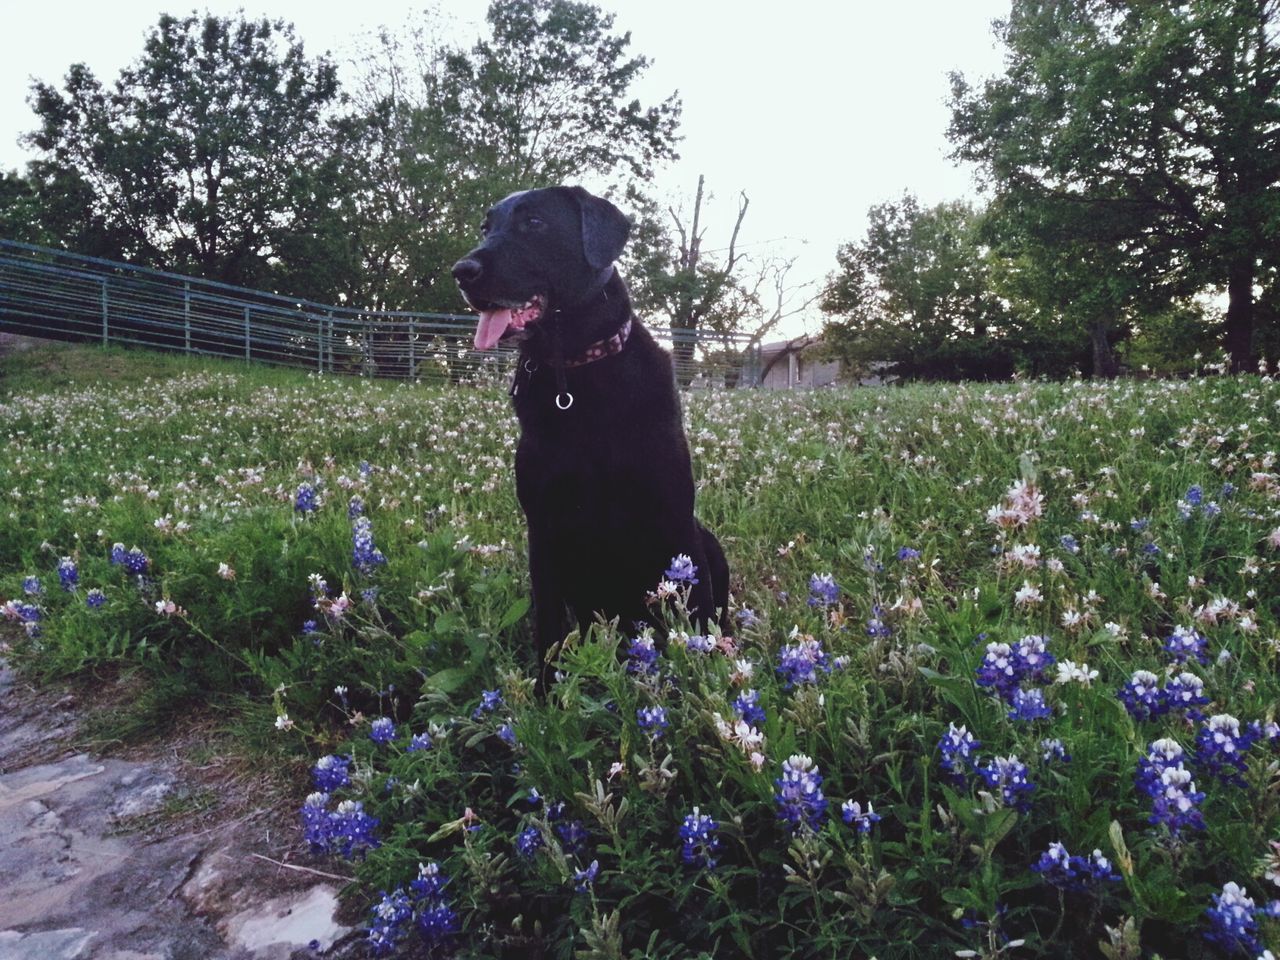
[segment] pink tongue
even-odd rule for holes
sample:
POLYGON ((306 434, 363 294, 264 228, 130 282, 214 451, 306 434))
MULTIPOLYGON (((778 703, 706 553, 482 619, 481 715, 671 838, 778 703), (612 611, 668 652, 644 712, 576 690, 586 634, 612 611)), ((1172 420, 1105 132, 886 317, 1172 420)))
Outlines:
POLYGON ((502 308, 490 311, 481 311, 479 321, 474 338, 474 347, 479 350, 489 350, 497 344, 513 320, 513 311, 509 308, 502 308))

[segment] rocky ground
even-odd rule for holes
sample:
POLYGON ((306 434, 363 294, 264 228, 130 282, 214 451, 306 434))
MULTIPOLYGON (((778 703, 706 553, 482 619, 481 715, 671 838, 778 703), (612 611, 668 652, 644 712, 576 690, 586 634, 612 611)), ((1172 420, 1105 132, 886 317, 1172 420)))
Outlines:
POLYGON ((194 732, 127 751, 93 749, 85 734, 86 719, 104 704, 86 704, 83 692, 34 690, 0 661, 0 920, 0 960, 283 960, 287 958, 348 956, 358 951, 358 933, 334 917, 344 877, 326 873, 304 853, 289 806, 214 760, 194 764, 192 756, 205 756, 194 732))

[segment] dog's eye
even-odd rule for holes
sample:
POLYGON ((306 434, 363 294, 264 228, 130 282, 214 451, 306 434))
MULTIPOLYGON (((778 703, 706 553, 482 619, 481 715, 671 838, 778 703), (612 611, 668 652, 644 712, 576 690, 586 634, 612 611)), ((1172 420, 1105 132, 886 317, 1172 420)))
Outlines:
POLYGON ((525 224, 528 228, 539 229, 545 225, 545 220, 535 216, 531 216, 525 219, 525 224))

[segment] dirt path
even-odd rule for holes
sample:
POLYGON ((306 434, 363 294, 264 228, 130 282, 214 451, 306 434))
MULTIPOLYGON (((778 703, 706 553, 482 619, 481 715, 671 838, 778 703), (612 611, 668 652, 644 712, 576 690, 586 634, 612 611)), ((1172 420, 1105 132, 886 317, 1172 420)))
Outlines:
POLYGON ((242 804, 225 804, 235 813, 219 817, 220 798, 176 759, 127 759, 92 756, 73 747, 81 712, 73 696, 56 697, 27 687, 0 661, 0 916, 0 960, 266 960, 350 954, 356 935, 334 919, 340 882, 276 862, 297 854, 298 833, 242 804))

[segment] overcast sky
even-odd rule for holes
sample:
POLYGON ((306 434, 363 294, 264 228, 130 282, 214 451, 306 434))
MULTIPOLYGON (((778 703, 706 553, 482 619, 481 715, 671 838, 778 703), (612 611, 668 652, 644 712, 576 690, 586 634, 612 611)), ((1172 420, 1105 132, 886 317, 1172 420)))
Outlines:
MULTIPOLYGON (((656 191, 663 200, 691 202, 700 172, 715 196, 707 248, 726 243, 739 190, 751 197, 740 240, 751 253, 796 256, 795 279, 818 281, 834 269, 837 245, 863 236, 867 208, 911 190, 927 204, 975 196, 971 172, 947 160, 947 72, 958 69, 973 79, 996 74, 1002 63, 990 23, 1008 12, 1009 0, 779 0, 765 3, 758 0, 600 0, 599 6, 616 14, 615 30, 632 32, 632 51, 653 60, 638 95, 651 104, 678 90, 683 102, 681 159, 658 172, 656 191)), ((82 60, 106 83, 141 53, 144 37, 163 11, 183 15, 190 7, 146 0, 115 0, 109 3, 12 4, 0 36, 0 168, 20 168, 29 156, 16 140, 35 125, 27 100, 32 78, 60 82, 69 65, 82 60)), ((211 11, 291 20, 310 53, 328 52, 342 65, 353 59, 356 39, 381 25, 399 27, 423 9, 424 3, 380 2, 332 4, 303 0, 247 0, 208 3, 211 11)), ((488 0, 442 0, 454 38, 468 43, 481 33, 488 0)))

